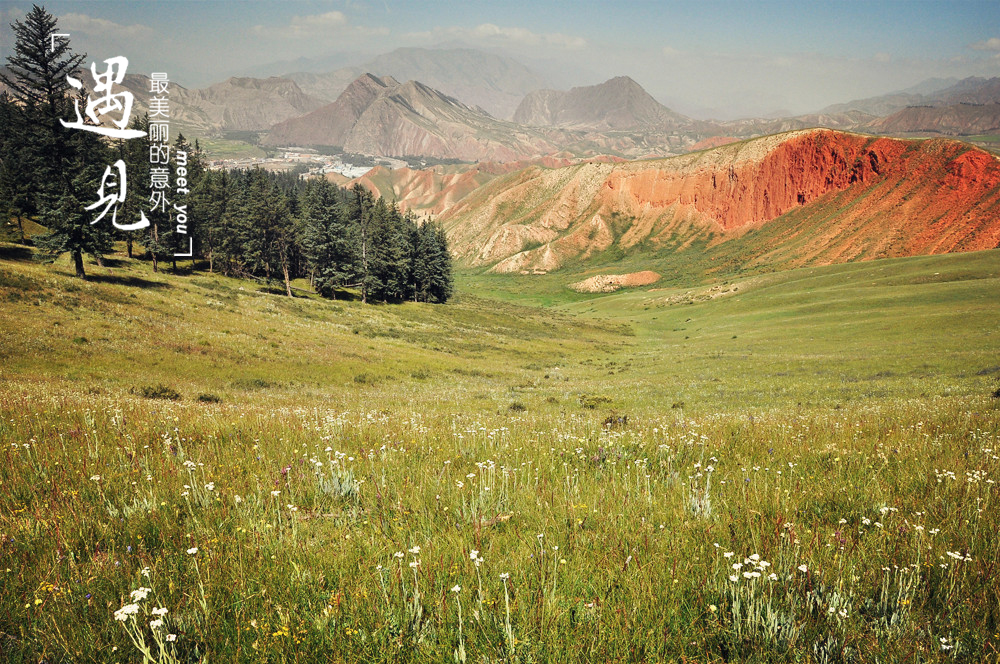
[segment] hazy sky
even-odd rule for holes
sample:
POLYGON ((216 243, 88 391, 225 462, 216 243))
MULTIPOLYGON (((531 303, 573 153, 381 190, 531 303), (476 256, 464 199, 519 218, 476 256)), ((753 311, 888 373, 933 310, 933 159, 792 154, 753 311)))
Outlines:
MULTIPOLYGON (((700 117, 728 118, 774 112, 805 113, 830 104, 902 89, 932 77, 1000 76, 1000 2, 971 0, 886 2, 873 1, 729 2, 553 2, 544 0, 407 2, 384 0, 313 0, 266 2, 224 0, 82 1, 45 2, 78 52, 86 52, 92 61, 123 54, 130 59, 130 72, 166 71, 182 86, 199 87, 279 61, 329 56, 330 67, 362 63, 371 56, 402 46, 468 45, 511 55, 561 87, 593 84, 621 74, 632 76, 659 100, 677 110, 700 117)), ((22 18, 32 4, 15 0, 0 0, 0 57, 7 58, 12 40, 9 22, 22 18)))

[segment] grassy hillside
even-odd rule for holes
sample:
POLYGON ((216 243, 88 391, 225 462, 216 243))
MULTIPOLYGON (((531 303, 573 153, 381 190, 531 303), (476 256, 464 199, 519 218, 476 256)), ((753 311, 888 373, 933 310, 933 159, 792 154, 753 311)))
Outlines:
POLYGON ((65 264, 43 265, 5 249, 0 277, 0 661, 543 662, 756 662, 983 661, 998 656, 1000 588, 996 475, 1000 445, 1000 339, 1000 262, 996 251, 802 269, 730 283, 585 296, 561 290, 545 279, 462 276, 457 300, 446 305, 373 306, 276 295, 256 284, 209 275, 153 275, 145 262, 122 260, 81 283, 65 264))

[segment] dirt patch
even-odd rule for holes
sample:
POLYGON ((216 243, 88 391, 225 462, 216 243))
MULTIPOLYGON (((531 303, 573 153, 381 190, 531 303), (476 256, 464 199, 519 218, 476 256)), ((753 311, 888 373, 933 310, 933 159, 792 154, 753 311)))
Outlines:
POLYGON ((643 271, 619 275, 598 275, 576 283, 570 284, 569 287, 578 292, 597 293, 607 293, 615 291, 621 288, 643 286, 654 283, 660 279, 661 275, 652 271, 643 271))
MULTIPOLYGON (((655 297, 645 301, 645 306, 670 306, 682 304, 691 304, 708 301, 721 297, 731 296, 743 291, 759 280, 752 279, 747 281, 730 284, 722 284, 693 289, 663 297, 655 297)), ((650 293, 662 292, 662 289, 652 289, 650 293)))

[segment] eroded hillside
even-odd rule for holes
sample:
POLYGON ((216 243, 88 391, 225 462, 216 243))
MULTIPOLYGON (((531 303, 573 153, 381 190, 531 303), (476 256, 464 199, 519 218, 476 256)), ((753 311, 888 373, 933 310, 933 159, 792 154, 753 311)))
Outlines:
POLYGON ((489 266, 496 272, 542 272, 610 250, 656 252, 668 246, 678 252, 697 239, 714 246, 738 241, 741 260, 752 262, 773 251, 783 256, 778 268, 808 263, 819 264, 878 257, 992 249, 1000 244, 1000 162, 988 153, 959 142, 947 140, 912 141, 856 135, 828 130, 809 130, 759 138, 669 159, 613 164, 591 163, 555 169, 533 167, 491 182, 443 214, 456 253, 470 266, 489 266), (771 245, 745 241, 746 231, 770 228, 771 245))

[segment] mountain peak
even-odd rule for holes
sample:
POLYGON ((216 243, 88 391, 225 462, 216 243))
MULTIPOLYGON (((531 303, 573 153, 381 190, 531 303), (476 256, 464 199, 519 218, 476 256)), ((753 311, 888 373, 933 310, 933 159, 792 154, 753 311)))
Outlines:
POLYGON ((606 130, 651 129, 665 130, 689 123, 689 119, 663 106, 647 93, 644 88, 628 76, 618 76, 597 85, 576 87, 566 92, 553 90, 538 90, 527 95, 522 101, 514 115, 514 122, 538 126, 558 126, 587 129, 606 130))

